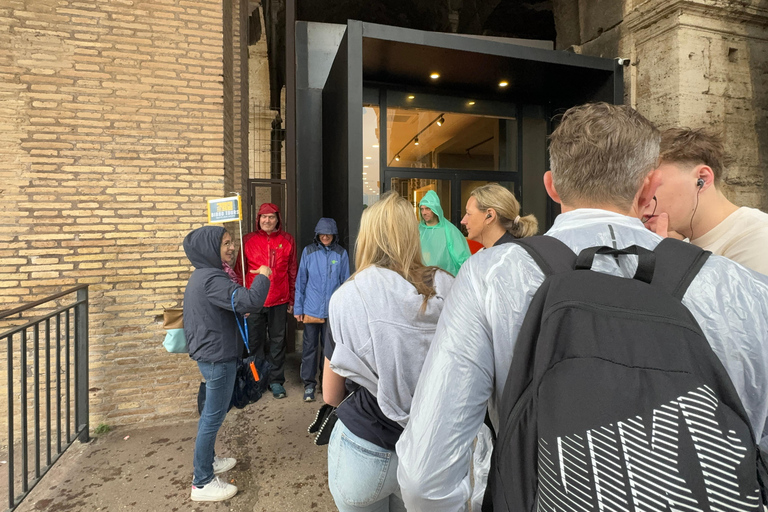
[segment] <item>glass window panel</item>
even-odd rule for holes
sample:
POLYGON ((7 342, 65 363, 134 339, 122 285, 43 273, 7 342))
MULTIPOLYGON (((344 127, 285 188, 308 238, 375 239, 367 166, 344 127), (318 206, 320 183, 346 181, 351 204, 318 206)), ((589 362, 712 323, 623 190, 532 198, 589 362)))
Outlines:
POLYGON ((439 197, 444 216, 448 221, 452 221, 451 206, 451 180, 429 179, 419 179, 391 178, 391 190, 396 192, 409 201, 413 207, 415 217, 420 221, 419 203, 427 192, 431 190, 435 191, 439 197))
POLYGON ((363 188, 363 197, 364 209, 379 200, 381 186, 380 179, 380 165, 379 150, 380 144, 379 131, 379 120, 380 110, 378 106, 368 105, 364 105, 363 110, 363 166, 362 170, 363 188))
POLYGON ((463 169, 484 170, 500 170, 501 145, 505 143, 500 135, 505 118, 413 108, 388 108, 387 113, 388 154, 387 162, 390 167, 463 169))

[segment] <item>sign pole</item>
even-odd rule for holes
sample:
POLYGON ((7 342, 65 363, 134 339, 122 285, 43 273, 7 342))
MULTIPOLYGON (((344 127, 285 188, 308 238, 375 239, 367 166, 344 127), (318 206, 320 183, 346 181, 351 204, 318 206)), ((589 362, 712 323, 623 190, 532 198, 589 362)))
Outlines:
MULTIPOLYGON (((242 272, 243 286, 246 286, 246 268, 244 260, 244 246, 243 242, 242 221, 242 214, 238 221, 239 226, 240 242, 240 246, 241 268, 242 272)), ((238 204, 239 208, 242 208, 241 199, 239 193, 235 192, 238 198, 238 204)))

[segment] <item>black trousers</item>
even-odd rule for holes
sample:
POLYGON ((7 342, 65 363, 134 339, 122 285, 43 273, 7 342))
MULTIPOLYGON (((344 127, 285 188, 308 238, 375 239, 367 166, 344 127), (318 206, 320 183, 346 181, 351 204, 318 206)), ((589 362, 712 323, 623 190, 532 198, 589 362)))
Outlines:
POLYGON ((284 368, 286 349, 286 342, 285 338, 288 303, 275 306, 263 308, 261 312, 256 314, 250 314, 248 318, 250 354, 267 360, 272 367, 270 373, 270 383, 284 384, 285 380, 284 373, 284 368))
POLYGON ((308 323, 304 324, 303 342, 302 361, 300 371, 300 376, 305 387, 308 385, 316 386, 318 382, 315 375, 319 375, 320 382, 322 382, 322 371, 324 362, 323 355, 323 342, 327 328, 328 322, 323 323, 308 323))

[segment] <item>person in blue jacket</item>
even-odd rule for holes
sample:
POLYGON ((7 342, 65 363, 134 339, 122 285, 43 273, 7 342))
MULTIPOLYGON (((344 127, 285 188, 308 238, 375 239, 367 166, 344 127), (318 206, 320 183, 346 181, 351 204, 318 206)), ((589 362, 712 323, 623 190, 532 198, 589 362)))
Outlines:
POLYGON ((329 303, 332 293, 350 277, 348 252, 338 244, 338 229, 334 219, 322 217, 318 222, 315 229, 315 238, 313 243, 304 248, 296 279, 294 309, 294 315, 297 321, 304 322, 303 349, 300 375, 305 388, 303 398, 307 403, 315 400, 316 374, 322 357, 321 349, 328 325, 327 321, 329 303))

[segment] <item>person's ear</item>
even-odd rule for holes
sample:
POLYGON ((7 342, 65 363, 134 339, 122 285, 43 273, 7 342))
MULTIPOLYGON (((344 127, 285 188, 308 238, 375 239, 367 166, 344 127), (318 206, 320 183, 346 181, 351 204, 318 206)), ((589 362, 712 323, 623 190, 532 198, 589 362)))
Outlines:
POLYGON ((496 214, 495 209, 489 208, 486 211, 486 215, 485 219, 488 220, 490 220, 492 222, 494 217, 496 214))
POLYGON ((551 171, 546 171, 543 177, 544 185, 547 193, 552 200, 558 204, 562 204, 560 197, 555 188, 554 185, 552 176, 551 171))
POLYGON ((700 165, 695 168, 695 174, 697 181, 697 185, 699 189, 699 191, 703 191, 713 185, 714 181, 714 172, 709 166, 705 165, 700 165), (702 185, 698 185, 700 183, 702 185))
POLYGON ((638 211, 642 211, 652 202, 658 188, 662 182, 662 171, 658 168, 650 172, 644 179, 640 189, 637 193, 636 198, 638 207, 638 211))

